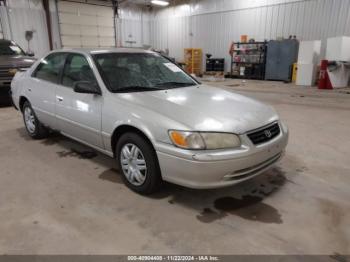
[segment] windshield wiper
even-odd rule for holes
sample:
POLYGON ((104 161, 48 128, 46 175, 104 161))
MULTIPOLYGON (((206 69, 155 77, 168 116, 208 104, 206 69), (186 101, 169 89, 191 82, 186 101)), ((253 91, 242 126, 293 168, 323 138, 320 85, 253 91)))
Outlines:
POLYGON ((136 86, 126 86, 118 88, 112 91, 115 93, 130 92, 137 92, 148 91, 165 90, 162 88, 156 87, 152 87, 140 86, 134 85, 136 86))
POLYGON ((155 86, 165 86, 169 87, 168 86, 180 87, 193 86, 197 84, 193 83, 183 82, 170 81, 168 82, 157 83, 155 86))

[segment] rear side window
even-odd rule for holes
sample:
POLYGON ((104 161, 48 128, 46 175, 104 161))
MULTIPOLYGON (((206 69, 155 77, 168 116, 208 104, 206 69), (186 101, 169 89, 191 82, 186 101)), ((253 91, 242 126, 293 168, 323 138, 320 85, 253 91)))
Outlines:
POLYGON ((85 56, 78 54, 72 54, 74 55, 70 55, 68 59, 64 69, 62 81, 62 85, 69 87, 74 87, 75 82, 84 81, 94 83, 96 82, 96 80, 93 72, 85 56))
POLYGON ((35 71, 33 75, 33 77, 34 77, 54 83, 58 83, 59 76, 60 72, 64 65, 65 59, 67 55, 66 53, 55 53, 47 56, 39 65, 35 71))

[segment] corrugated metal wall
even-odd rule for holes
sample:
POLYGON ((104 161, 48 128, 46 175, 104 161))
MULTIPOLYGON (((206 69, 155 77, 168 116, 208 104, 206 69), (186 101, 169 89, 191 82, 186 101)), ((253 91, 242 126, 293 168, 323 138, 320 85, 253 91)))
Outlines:
MULTIPOLYGON (((32 44, 32 48, 38 58, 49 51, 48 37, 46 23, 46 19, 41 0, 7 0, 8 7, 0 6, 0 15, 2 26, 0 30, 3 34, 5 38, 13 40, 17 42, 25 49, 27 49, 27 43, 24 36, 25 30, 36 30, 32 44)), ((151 14, 145 6, 129 4, 124 4, 119 13, 119 18, 116 22, 118 46, 131 46, 130 41, 135 42, 132 47, 141 47, 145 45, 150 45, 150 16, 151 14)), ((58 12, 55 0, 50 0, 49 4, 51 16, 51 21, 53 44, 53 49, 61 48, 62 32, 60 32, 58 12)), ((112 12, 112 6, 111 2, 105 2, 89 0, 87 3, 110 6, 112 12)), ((77 1, 85 3, 85 0, 75 0, 77 1)))
POLYGON ((117 36, 118 46, 133 47, 141 47, 144 45, 150 45, 150 13, 145 7, 134 5, 123 5, 119 12, 119 18, 116 23, 117 27, 117 36))
MULTIPOLYGON (((116 25, 118 46, 126 46, 141 47, 148 44, 158 49, 169 49, 170 55, 180 60, 183 60, 183 49, 189 47, 197 47, 202 48, 204 53, 210 53, 217 57, 225 57, 228 65, 229 59, 228 51, 231 41, 239 41, 240 35, 245 34, 257 40, 272 39, 294 35, 303 40, 314 40, 319 39, 323 40, 330 36, 350 35, 350 0, 175 0, 176 5, 150 12, 147 7, 128 4, 122 5, 116 25)), ((24 30, 36 29, 32 45, 35 53, 39 56, 49 51, 45 14, 40 0, 8 0, 9 7, 0 7, 3 35, 18 42, 26 48, 26 42, 24 38, 24 30)), ((60 38, 54 0, 50 0, 50 8, 52 20, 54 47, 60 48, 60 38)), ((325 51, 325 40, 321 49, 325 51)))
POLYGON ((2 22, 3 24, 2 20, 2 17, 0 12, 0 39, 3 39, 4 38, 3 35, 2 22))
MULTIPOLYGON (((151 34, 151 43, 156 48, 164 49, 169 48, 170 55, 183 60, 183 47, 195 47, 202 48, 204 53, 210 53, 217 57, 225 57, 228 63, 229 57, 228 53, 230 42, 239 40, 241 35, 245 34, 256 40, 273 39, 295 35, 301 40, 310 40, 325 39, 333 36, 350 35, 350 0, 263 0, 259 1, 255 0, 190 0, 182 3, 153 13, 150 30, 151 34)), ((325 40, 321 49, 325 50, 325 40)))
POLYGON ((30 43, 30 51, 34 52, 36 57, 40 57, 49 51, 48 36, 45 13, 41 1, 35 0, 11 0, 7 1, 8 7, 0 6, 0 13, 4 36, 5 38, 13 40, 19 44, 24 50, 28 51, 28 43, 25 38, 25 30, 34 30, 33 38, 30 43))
MULTIPOLYGON (((3 39, 3 32, 2 32, 1 20, 0 20, 0 39, 3 39)), ((1 19, 1 18, 0 18, 1 19)))

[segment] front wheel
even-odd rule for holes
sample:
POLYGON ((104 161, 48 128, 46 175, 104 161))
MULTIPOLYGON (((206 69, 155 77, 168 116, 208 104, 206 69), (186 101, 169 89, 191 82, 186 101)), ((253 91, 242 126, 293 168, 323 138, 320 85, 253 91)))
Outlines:
POLYGON ((44 138, 48 136, 49 132, 47 128, 43 126, 37 118, 32 108, 30 103, 27 101, 25 101, 22 110, 23 114, 23 118, 24 122, 27 132, 32 138, 36 139, 40 139, 44 138))
POLYGON ((152 145, 141 136, 135 133, 125 133, 120 138, 116 146, 117 157, 121 173, 122 173, 124 182, 129 188, 141 194, 150 194, 158 190, 162 181, 157 157, 152 145))

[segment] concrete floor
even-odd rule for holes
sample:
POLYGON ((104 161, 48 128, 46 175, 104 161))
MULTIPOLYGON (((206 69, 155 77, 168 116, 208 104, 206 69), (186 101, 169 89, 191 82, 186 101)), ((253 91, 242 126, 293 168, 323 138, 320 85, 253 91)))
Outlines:
POLYGON ((313 88, 307 89, 277 82, 266 82, 229 80, 231 81, 212 83, 267 102, 274 106, 290 129, 290 139, 285 158, 272 170, 254 179, 230 188, 215 190, 198 191, 167 184, 162 192, 150 197, 143 197, 128 190, 122 183, 114 161, 60 135, 54 135, 44 141, 33 141, 26 135, 20 114, 12 108, 0 108, 0 254, 205 254, 350 254, 350 90, 332 91, 319 91, 313 88))

